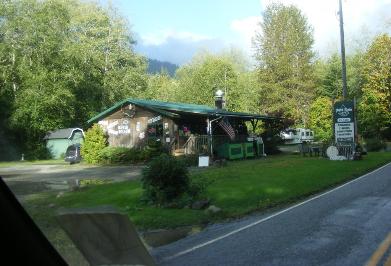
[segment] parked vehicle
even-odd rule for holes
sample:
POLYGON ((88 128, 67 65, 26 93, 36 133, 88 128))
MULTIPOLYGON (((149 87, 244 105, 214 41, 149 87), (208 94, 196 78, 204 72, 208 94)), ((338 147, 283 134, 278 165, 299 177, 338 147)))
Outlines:
POLYGON ((65 161, 70 163, 71 164, 78 163, 80 162, 82 158, 81 159, 80 148, 80 144, 73 144, 68 147, 65 154, 65 161))
POLYGON ((312 130, 303 128, 299 128, 291 129, 293 128, 289 128, 285 130, 280 132, 280 137, 281 137, 285 144, 299 144, 305 142, 313 142, 314 140, 314 133, 312 130))

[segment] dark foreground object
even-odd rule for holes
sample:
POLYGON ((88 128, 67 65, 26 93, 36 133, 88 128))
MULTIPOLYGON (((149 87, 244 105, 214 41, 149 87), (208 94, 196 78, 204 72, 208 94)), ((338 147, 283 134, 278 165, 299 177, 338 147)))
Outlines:
POLYGON ((119 213, 110 207, 99 207, 99 209, 95 208, 67 210, 58 215, 58 219, 60 224, 90 264, 91 265, 155 265, 155 263, 140 239, 135 228, 126 215, 119 213))
POLYGON ((27 213, 10 190, 0 176, 0 223, 1 259, 2 264, 15 265, 67 265, 63 259, 46 238, 27 213))

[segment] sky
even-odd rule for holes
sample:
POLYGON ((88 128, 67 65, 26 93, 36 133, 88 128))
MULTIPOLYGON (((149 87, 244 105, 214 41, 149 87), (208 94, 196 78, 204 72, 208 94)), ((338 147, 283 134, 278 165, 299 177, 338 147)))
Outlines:
MULTIPOLYGON (((231 48, 240 49, 250 62, 254 62, 252 58, 254 51, 251 39, 261 30, 259 23, 262 18, 262 13, 268 4, 276 1, 272 0, 150 0, 111 0, 112 5, 117 8, 121 15, 128 19, 137 42, 134 50, 150 58, 182 65, 188 63, 195 54, 202 49, 214 53, 218 53, 231 48)), ((369 44, 373 36, 381 32, 391 33, 391 0, 343 0, 346 49, 348 53, 364 47, 369 44)), ((279 3, 296 5, 308 19, 309 24, 313 27, 315 40, 314 49, 319 57, 326 57, 339 50, 338 0, 280 0, 279 3)))

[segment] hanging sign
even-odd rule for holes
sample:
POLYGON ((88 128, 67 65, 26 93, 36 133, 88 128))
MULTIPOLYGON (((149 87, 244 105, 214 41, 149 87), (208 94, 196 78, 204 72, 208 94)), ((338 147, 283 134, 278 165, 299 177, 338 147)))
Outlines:
POLYGON ((354 105, 353 101, 342 101, 334 104, 334 117, 335 139, 336 143, 354 143, 354 137, 355 133, 354 131, 355 127, 354 125, 355 121, 354 116, 354 105))

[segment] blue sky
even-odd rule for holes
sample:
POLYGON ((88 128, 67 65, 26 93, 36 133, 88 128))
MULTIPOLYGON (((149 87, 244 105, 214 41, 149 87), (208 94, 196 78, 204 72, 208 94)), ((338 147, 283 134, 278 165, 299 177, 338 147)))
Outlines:
POLYGON ((175 29, 179 32, 184 31, 188 32, 201 33, 204 35, 227 38, 232 38, 232 33, 229 28, 230 22, 238 18, 261 15, 261 5, 259 0, 247 0, 243 1, 225 0, 197 0, 199 1, 169 0, 165 1, 153 0, 142 1, 138 0, 118 0, 113 3, 128 17, 136 32, 155 32, 164 30, 169 28, 175 29))
MULTIPOLYGON (((180 65, 190 61, 196 52, 200 50, 208 50, 215 53, 234 47, 242 50, 250 61, 253 53, 251 41, 256 31, 260 30, 259 25, 262 13, 266 6, 275 0, 175 0, 111 0, 113 6, 117 8, 122 16, 128 19, 137 40, 136 51, 154 59, 175 63, 180 65)), ((346 48, 348 52, 367 45, 372 36, 380 32, 391 32, 391 0, 343 0, 344 8, 346 48)), ((339 49, 339 32, 337 15, 338 5, 338 0, 280 0, 284 4, 294 4, 303 12, 314 29, 315 44, 314 48, 318 55, 324 57, 339 49)))

